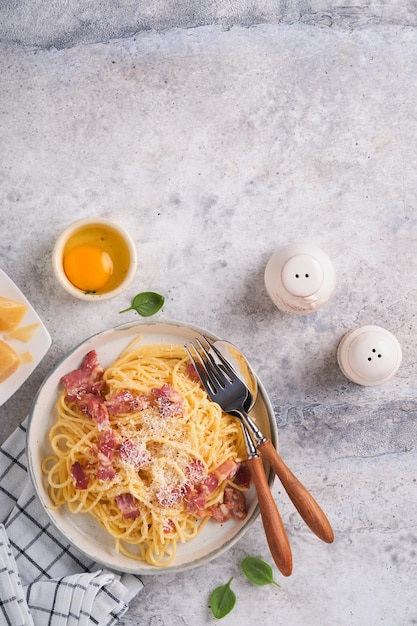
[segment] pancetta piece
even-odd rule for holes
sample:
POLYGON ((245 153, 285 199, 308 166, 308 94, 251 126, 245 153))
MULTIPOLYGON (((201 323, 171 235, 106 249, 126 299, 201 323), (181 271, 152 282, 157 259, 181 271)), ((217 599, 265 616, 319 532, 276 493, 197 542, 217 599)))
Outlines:
POLYGON ((245 496, 243 492, 233 487, 228 486, 230 487, 226 487, 224 494, 224 503, 231 512, 232 517, 237 520, 241 520, 245 519, 247 514, 246 507, 246 501, 245 496))
POLYGON ((74 484, 77 489, 83 490, 88 488, 89 479, 84 469, 80 463, 76 460, 71 467, 71 474, 74 484))
POLYGON ((151 392, 154 402, 161 416, 165 418, 176 416, 183 416, 185 412, 185 402, 182 396, 168 384, 164 384, 161 388, 153 388, 151 392))
POLYGON ((124 493, 116 496, 115 498, 117 505, 121 511, 124 518, 127 519, 133 519, 139 516, 140 513, 137 502, 133 494, 129 493, 124 493))
POLYGON ((244 461, 240 466, 236 473, 232 478, 233 483, 244 488, 249 488, 251 479, 250 475, 250 471, 247 464, 244 461))
POLYGON ((223 502, 222 504, 213 506, 210 509, 210 514, 213 520, 219 523, 223 523, 231 519, 232 515, 230 510, 223 502))
POLYGON ((207 494, 203 492, 198 489, 194 489, 188 493, 185 497, 186 508, 187 512, 198 514, 205 509, 207 500, 207 494))
POLYGON ((224 494, 224 502, 219 505, 210 506, 210 513, 212 518, 219 523, 223 523, 232 518, 240 521, 245 519, 247 515, 246 505, 246 501, 244 493, 233 487, 226 487, 224 494))
MULTIPOLYGON (((187 511, 198 514, 205 509, 208 496, 215 491, 219 484, 217 477, 213 474, 204 475, 204 473, 197 473, 195 467, 191 475, 194 479, 194 483, 189 484, 188 492, 185 497, 187 511)), ((194 465, 200 463, 197 459, 190 465, 194 465)))
POLYGON ((93 394, 88 394, 89 397, 87 405, 87 409, 86 414, 90 416, 97 424, 98 430, 102 430, 110 424, 108 411, 101 397, 93 394))
POLYGON ((107 408, 101 395, 104 383, 102 378, 103 374, 103 370, 99 365, 96 351, 92 350, 85 355, 80 367, 63 376, 61 380, 66 390, 66 400, 77 405, 82 412, 93 419, 97 424, 99 431, 109 425, 109 417, 107 408))
POLYGON ((113 395, 104 402, 110 415, 116 415, 121 413, 125 413, 141 411, 149 406, 150 402, 146 395, 135 395, 129 390, 123 390, 113 395))
POLYGON ((118 444, 118 438, 115 432, 111 429, 105 429, 99 434, 97 456, 98 461, 97 478, 100 480, 113 480, 116 474, 112 464, 114 453, 118 444))
POLYGON ((191 363, 189 363, 186 368, 186 370, 188 374, 191 379, 196 381, 200 381, 200 378, 197 371, 195 366, 191 363))
POLYGON ((205 475, 205 467, 203 463, 200 459, 193 459, 188 465, 185 470, 186 475, 188 483, 192 485, 197 484, 202 480, 205 475))
POLYGON ((103 386, 102 375, 103 377, 103 370, 99 364, 96 350, 92 350, 86 354, 81 363, 80 367, 62 376, 61 381, 66 388, 67 394, 70 398, 86 393, 100 394, 103 386))
POLYGON ((218 478, 219 482, 227 479, 231 479, 235 476, 239 469, 240 463, 234 461, 230 459, 226 461, 214 470, 214 475, 218 478))

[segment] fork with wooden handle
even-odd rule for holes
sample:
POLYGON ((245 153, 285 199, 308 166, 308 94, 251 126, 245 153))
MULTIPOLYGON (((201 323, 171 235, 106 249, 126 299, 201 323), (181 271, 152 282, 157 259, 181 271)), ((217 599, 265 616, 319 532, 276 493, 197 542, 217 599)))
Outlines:
MULTIPOLYGON (((261 459, 257 451, 243 419, 240 421, 247 448, 247 463, 257 494, 259 507, 266 537, 272 557, 278 568, 284 576, 289 576, 292 572, 292 555, 287 534, 280 514, 270 490, 261 459)), ((196 338, 197 346, 191 342, 185 347, 202 383, 211 399, 220 405, 224 412, 238 416, 243 410, 243 405, 248 391, 242 382, 236 377, 236 384, 227 379, 224 372, 210 358, 200 341, 196 338)))
MULTIPOLYGON (((323 511, 312 495, 288 467, 279 454, 271 441, 260 430, 248 414, 254 403, 254 397, 256 393, 256 378, 253 373, 250 365, 242 354, 229 342, 211 342, 208 338, 204 337, 209 349, 211 360, 224 370, 230 378, 234 376, 239 376, 222 352, 218 349, 218 345, 225 344, 232 346, 235 354, 239 353, 239 358, 245 362, 245 371, 251 387, 247 383, 248 393, 239 419, 243 420, 251 435, 257 449, 268 462, 280 480, 292 502, 307 526, 322 540, 327 543, 332 543, 334 539, 334 534, 330 523, 323 511)), ((242 380, 242 374, 240 378, 245 384, 245 378, 242 380)))
POLYGON ((212 341, 206 337, 203 338, 209 347, 208 353, 219 366, 225 368, 230 366, 238 377, 243 381, 248 389, 248 393, 243 407, 245 412, 238 418, 244 420, 246 426, 249 430, 257 450, 268 462, 280 480, 291 500, 306 524, 320 539, 327 543, 332 543, 334 539, 334 533, 329 521, 321 508, 312 495, 288 467, 279 454, 273 444, 260 430, 248 414, 253 406, 257 395, 257 379, 249 363, 243 354, 230 342, 223 340, 212 341))

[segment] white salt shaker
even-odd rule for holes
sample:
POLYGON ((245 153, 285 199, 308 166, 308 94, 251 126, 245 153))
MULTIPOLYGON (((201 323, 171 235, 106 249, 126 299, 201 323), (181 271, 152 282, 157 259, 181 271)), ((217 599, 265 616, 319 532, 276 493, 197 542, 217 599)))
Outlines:
POLYGON ((402 352, 400 344, 394 335, 384 328, 374 325, 364 325, 347 332, 338 345, 337 358, 340 369, 347 378, 357 384, 364 386, 373 386, 383 384, 393 377, 400 366, 402 359, 402 352))
POLYGON ((335 274, 332 262, 326 253, 316 246, 308 243, 298 242, 289 244, 277 250, 269 260, 266 266, 264 276, 266 290, 277 308, 284 312, 304 315, 315 312, 329 300, 335 288, 335 274))

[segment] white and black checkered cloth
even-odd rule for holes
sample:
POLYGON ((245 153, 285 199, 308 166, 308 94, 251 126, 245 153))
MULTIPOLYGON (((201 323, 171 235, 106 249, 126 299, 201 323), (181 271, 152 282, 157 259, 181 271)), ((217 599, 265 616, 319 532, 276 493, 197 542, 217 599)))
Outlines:
POLYGON ((25 448, 26 434, 26 421, 13 433, 0 449, 0 626, 106 626, 115 625, 128 608, 128 604, 144 585, 137 576, 98 569, 96 564, 68 544, 50 523, 37 498, 27 472, 25 448))

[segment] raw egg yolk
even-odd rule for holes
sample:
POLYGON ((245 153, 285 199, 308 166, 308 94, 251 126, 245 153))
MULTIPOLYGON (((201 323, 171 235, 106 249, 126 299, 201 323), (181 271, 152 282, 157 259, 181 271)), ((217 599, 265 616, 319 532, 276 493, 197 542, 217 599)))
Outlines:
POLYGON ((111 277, 113 270, 113 263, 110 255, 99 247, 85 244, 74 248, 65 255, 64 262, 64 270, 70 282, 76 287, 85 291, 96 291, 104 287, 111 277))

